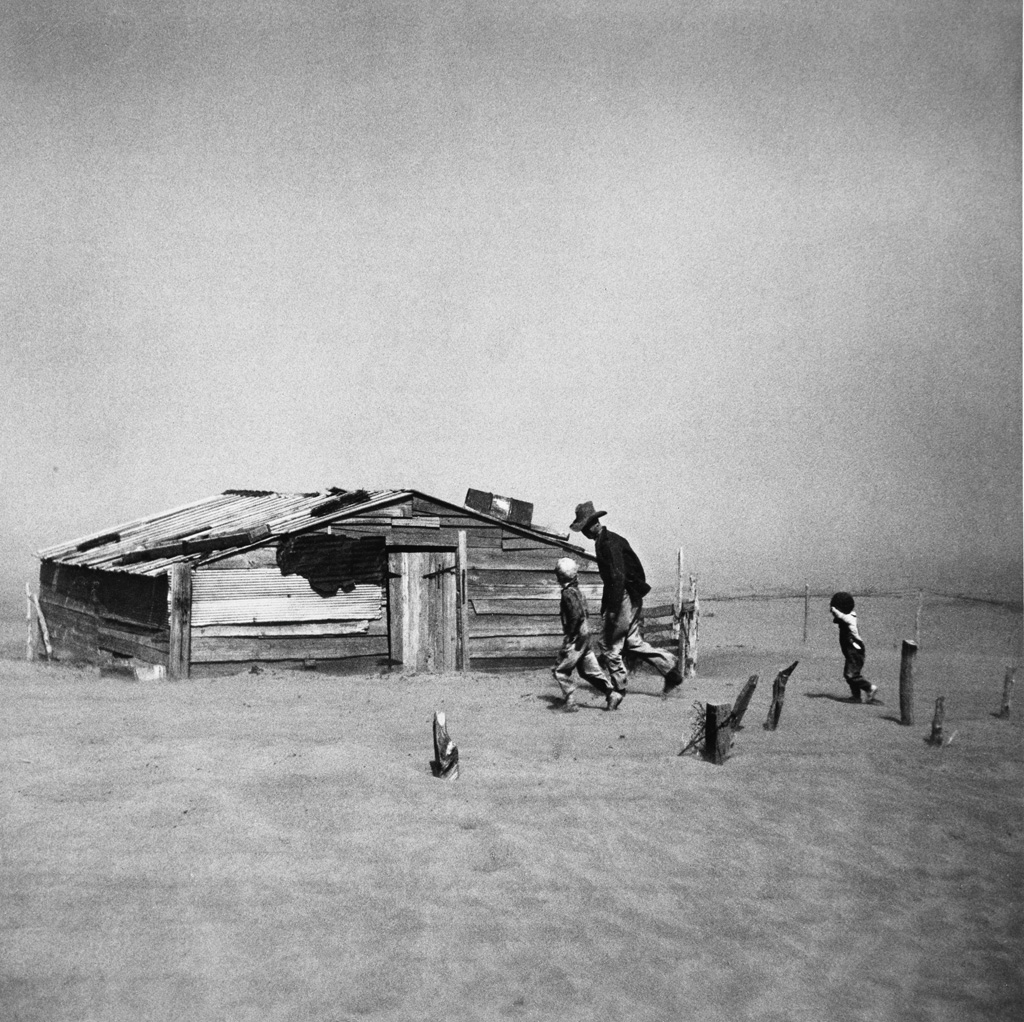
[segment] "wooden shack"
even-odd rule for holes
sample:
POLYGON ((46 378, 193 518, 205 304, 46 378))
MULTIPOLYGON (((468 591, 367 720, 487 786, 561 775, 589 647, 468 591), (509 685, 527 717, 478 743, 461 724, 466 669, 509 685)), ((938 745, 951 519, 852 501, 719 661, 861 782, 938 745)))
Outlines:
POLYGON ((465 669, 473 662, 551 659, 560 642, 559 589, 552 572, 557 558, 570 555, 580 564, 580 584, 596 613, 601 587, 593 557, 562 533, 532 525, 532 506, 470 491, 463 507, 414 490, 366 491, 333 490, 299 494, 235 490, 41 551, 38 600, 40 653, 59 660, 161 666, 172 677, 241 671, 255 665, 368 669, 397 664, 420 672, 465 669))

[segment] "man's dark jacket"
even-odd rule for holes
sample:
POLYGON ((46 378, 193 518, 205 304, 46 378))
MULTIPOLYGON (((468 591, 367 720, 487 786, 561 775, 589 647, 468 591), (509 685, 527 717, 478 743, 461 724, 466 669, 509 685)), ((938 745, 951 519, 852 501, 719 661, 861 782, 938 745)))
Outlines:
POLYGON ((601 608, 602 614, 617 613, 621 607, 624 594, 628 594, 634 606, 639 606, 644 596, 649 593, 651 588, 646 582, 644 570, 637 556, 626 539, 604 528, 595 541, 595 552, 601 577, 604 584, 601 608))

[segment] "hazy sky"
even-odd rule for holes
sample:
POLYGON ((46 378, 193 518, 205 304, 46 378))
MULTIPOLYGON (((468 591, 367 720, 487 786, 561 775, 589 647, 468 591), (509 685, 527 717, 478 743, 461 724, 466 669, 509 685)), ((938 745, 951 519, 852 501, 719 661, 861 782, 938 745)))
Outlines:
POLYGON ((4 592, 22 589, 37 548, 229 488, 412 487, 461 503, 469 486, 534 501, 536 520, 566 527, 578 502, 591 498, 635 545, 656 582, 671 582, 680 543, 707 591, 772 586, 866 589, 911 584, 1020 595, 1022 547, 1021 324, 1021 3, 978 0, 711 2, 422 2, 261 0, 13 0, 0 16, 0 308, 4 383, 0 560, 4 592))

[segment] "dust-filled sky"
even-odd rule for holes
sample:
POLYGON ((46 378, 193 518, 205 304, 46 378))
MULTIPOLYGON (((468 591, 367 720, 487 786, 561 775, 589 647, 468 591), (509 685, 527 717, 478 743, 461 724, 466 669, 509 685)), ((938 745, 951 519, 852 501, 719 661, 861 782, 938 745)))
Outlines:
POLYGON ((1019 2, 899 0, 741 2, 266 0, 12 0, 0 15, 0 299, 4 379, 0 565, 5 595, 23 589, 37 548, 226 489, 416 488, 461 504, 468 486, 533 501, 538 522, 567 526, 579 501, 592 499, 640 553, 655 583, 672 583, 678 545, 706 591, 811 586, 860 590, 917 585, 1020 598, 1022 552, 1021 347, 1021 12, 1019 2))

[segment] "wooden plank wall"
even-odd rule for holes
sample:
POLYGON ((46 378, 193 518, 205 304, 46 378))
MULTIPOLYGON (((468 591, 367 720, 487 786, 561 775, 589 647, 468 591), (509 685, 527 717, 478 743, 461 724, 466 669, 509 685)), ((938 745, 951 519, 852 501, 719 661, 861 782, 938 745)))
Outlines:
POLYGON ((336 534, 355 536, 368 535, 386 535, 388 549, 414 548, 419 549, 457 549, 459 531, 466 531, 471 561, 473 549, 501 549, 501 531, 499 527, 420 498, 412 498, 404 503, 365 513, 359 517, 346 519, 331 526, 330 531, 336 534))
POLYGON ((130 657, 149 663, 166 664, 168 653, 167 583, 165 577, 150 577, 58 564, 45 560, 40 571, 39 602, 48 626, 55 659, 104 665, 112 662, 113 656, 130 657))
POLYGON ((675 654, 678 650, 678 632, 674 625, 674 609, 672 604, 644 606, 642 620, 642 630, 645 640, 652 645, 670 650, 675 654))
MULTIPOLYGON (((303 624, 273 623, 192 626, 192 661, 201 668, 231 663, 317 661, 326 665, 361 660, 371 665, 391 656, 386 602, 379 618, 355 621, 308 622, 303 624)), ((385 536, 388 550, 417 549, 457 549, 459 530, 466 530, 469 550, 491 546, 500 549, 500 529, 432 503, 412 498, 400 504, 376 509, 325 527, 327 533, 354 537, 385 536)), ((234 570, 276 567, 276 546, 267 546, 208 564, 202 570, 234 570)))
MULTIPOLYGON (((558 542, 546 543, 418 497, 324 527, 331 533, 350 536, 385 535, 388 549, 457 549, 459 531, 467 533, 469 657, 487 659, 553 657, 560 643, 559 590, 553 568, 559 556, 574 556, 581 567, 581 588, 596 616, 602 587, 591 556, 558 542)), ((52 565, 49 578, 41 577, 40 600, 58 651, 66 658, 101 662, 112 653, 166 665, 168 652, 167 579, 52 565), (99 600, 101 584, 107 596, 107 606, 99 600), (108 576, 116 576, 112 589, 108 576)), ((351 621, 204 625, 192 627, 191 659, 202 675, 254 663, 363 663, 370 667, 390 656, 387 607, 378 619, 351 621)), ((200 571, 241 570, 276 567, 276 547, 272 545, 203 565, 200 571)))
POLYGON ((41 583, 39 591, 40 608, 46 621, 54 659, 75 662, 99 663, 101 659, 98 642, 99 617, 97 605, 87 594, 85 600, 77 598, 79 594, 63 592, 58 587, 41 583))
MULTIPOLYGON (((220 587, 214 591, 220 595, 236 588, 240 599, 193 604, 193 610, 205 608, 209 613, 195 613, 191 633, 191 661, 193 665, 338 661, 366 656, 387 657, 389 653, 386 605, 383 588, 373 597, 371 609, 369 596, 332 598, 330 613, 325 613, 323 620, 289 620, 297 615, 281 613, 281 620, 273 620, 275 604, 291 609, 292 600, 260 596, 267 583, 250 587, 232 581, 227 588, 220 587), (250 603, 253 617, 259 616, 261 621, 246 620, 250 603), (344 605, 341 612, 334 605, 340 599, 344 605), (364 616, 354 615, 348 605, 364 616), (218 620, 218 607, 223 613, 218 620)), ((213 571, 230 579, 244 579, 244 570, 252 571, 254 576, 266 577, 270 565, 263 550, 255 557, 249 554, 214 563, 197 571, 197 581, 213 571)), ((314 611, 317 603, 327 604, 329 600, 316 596, 302 604, 302 618, 314 611)), ((378 587, 366 585, 357 587, 357 594, 374 592, 378 587)), ((296 576, 298 589, 308 588, 308 583, 296 576)))
POLYGON ((373 656, 388 657, 389 649, 386 622, 377 621, 373 634, 368 630, 361 632, 338 632, 323 635, 291 634, 283 630, 290 626, 256 625, 248 626, 248 635, 223 635, 211 634, 211 626, 204 627, 199 635, 192 631, 192 663, 236 663, 319 660, 341 660, 353 657, 373 656))
POLYGON ((573 556, 581 566, 580 585, 596 614, 602 588, 593 558, 576 547, 534 539, 494 523, 485 522, 417 496, 410 501, 332 525, 332 532, 348 535, 386 535, 389 550, 405 547, 456 549, 459 530, 466 532, 468 565, 467 584, 469 603, 469 651, 471 659, 533 658, 554 656, 562 637, 559 613, 560 589, 554 577, 554 566, 560 556, 573 556))
POLYGON ((559 611, 561 591, 554 575, 555 562, 563 555, 573 556, 580 566, 580 589, 588 601, 592 616, 598 613, 602 588, 595 564, 580 553, 531 539, 503 530, 501 549, 471 552, 468 591, 470 603, 470 658, 503 659, 553 657, 560 645, 562 633, 559 611))

